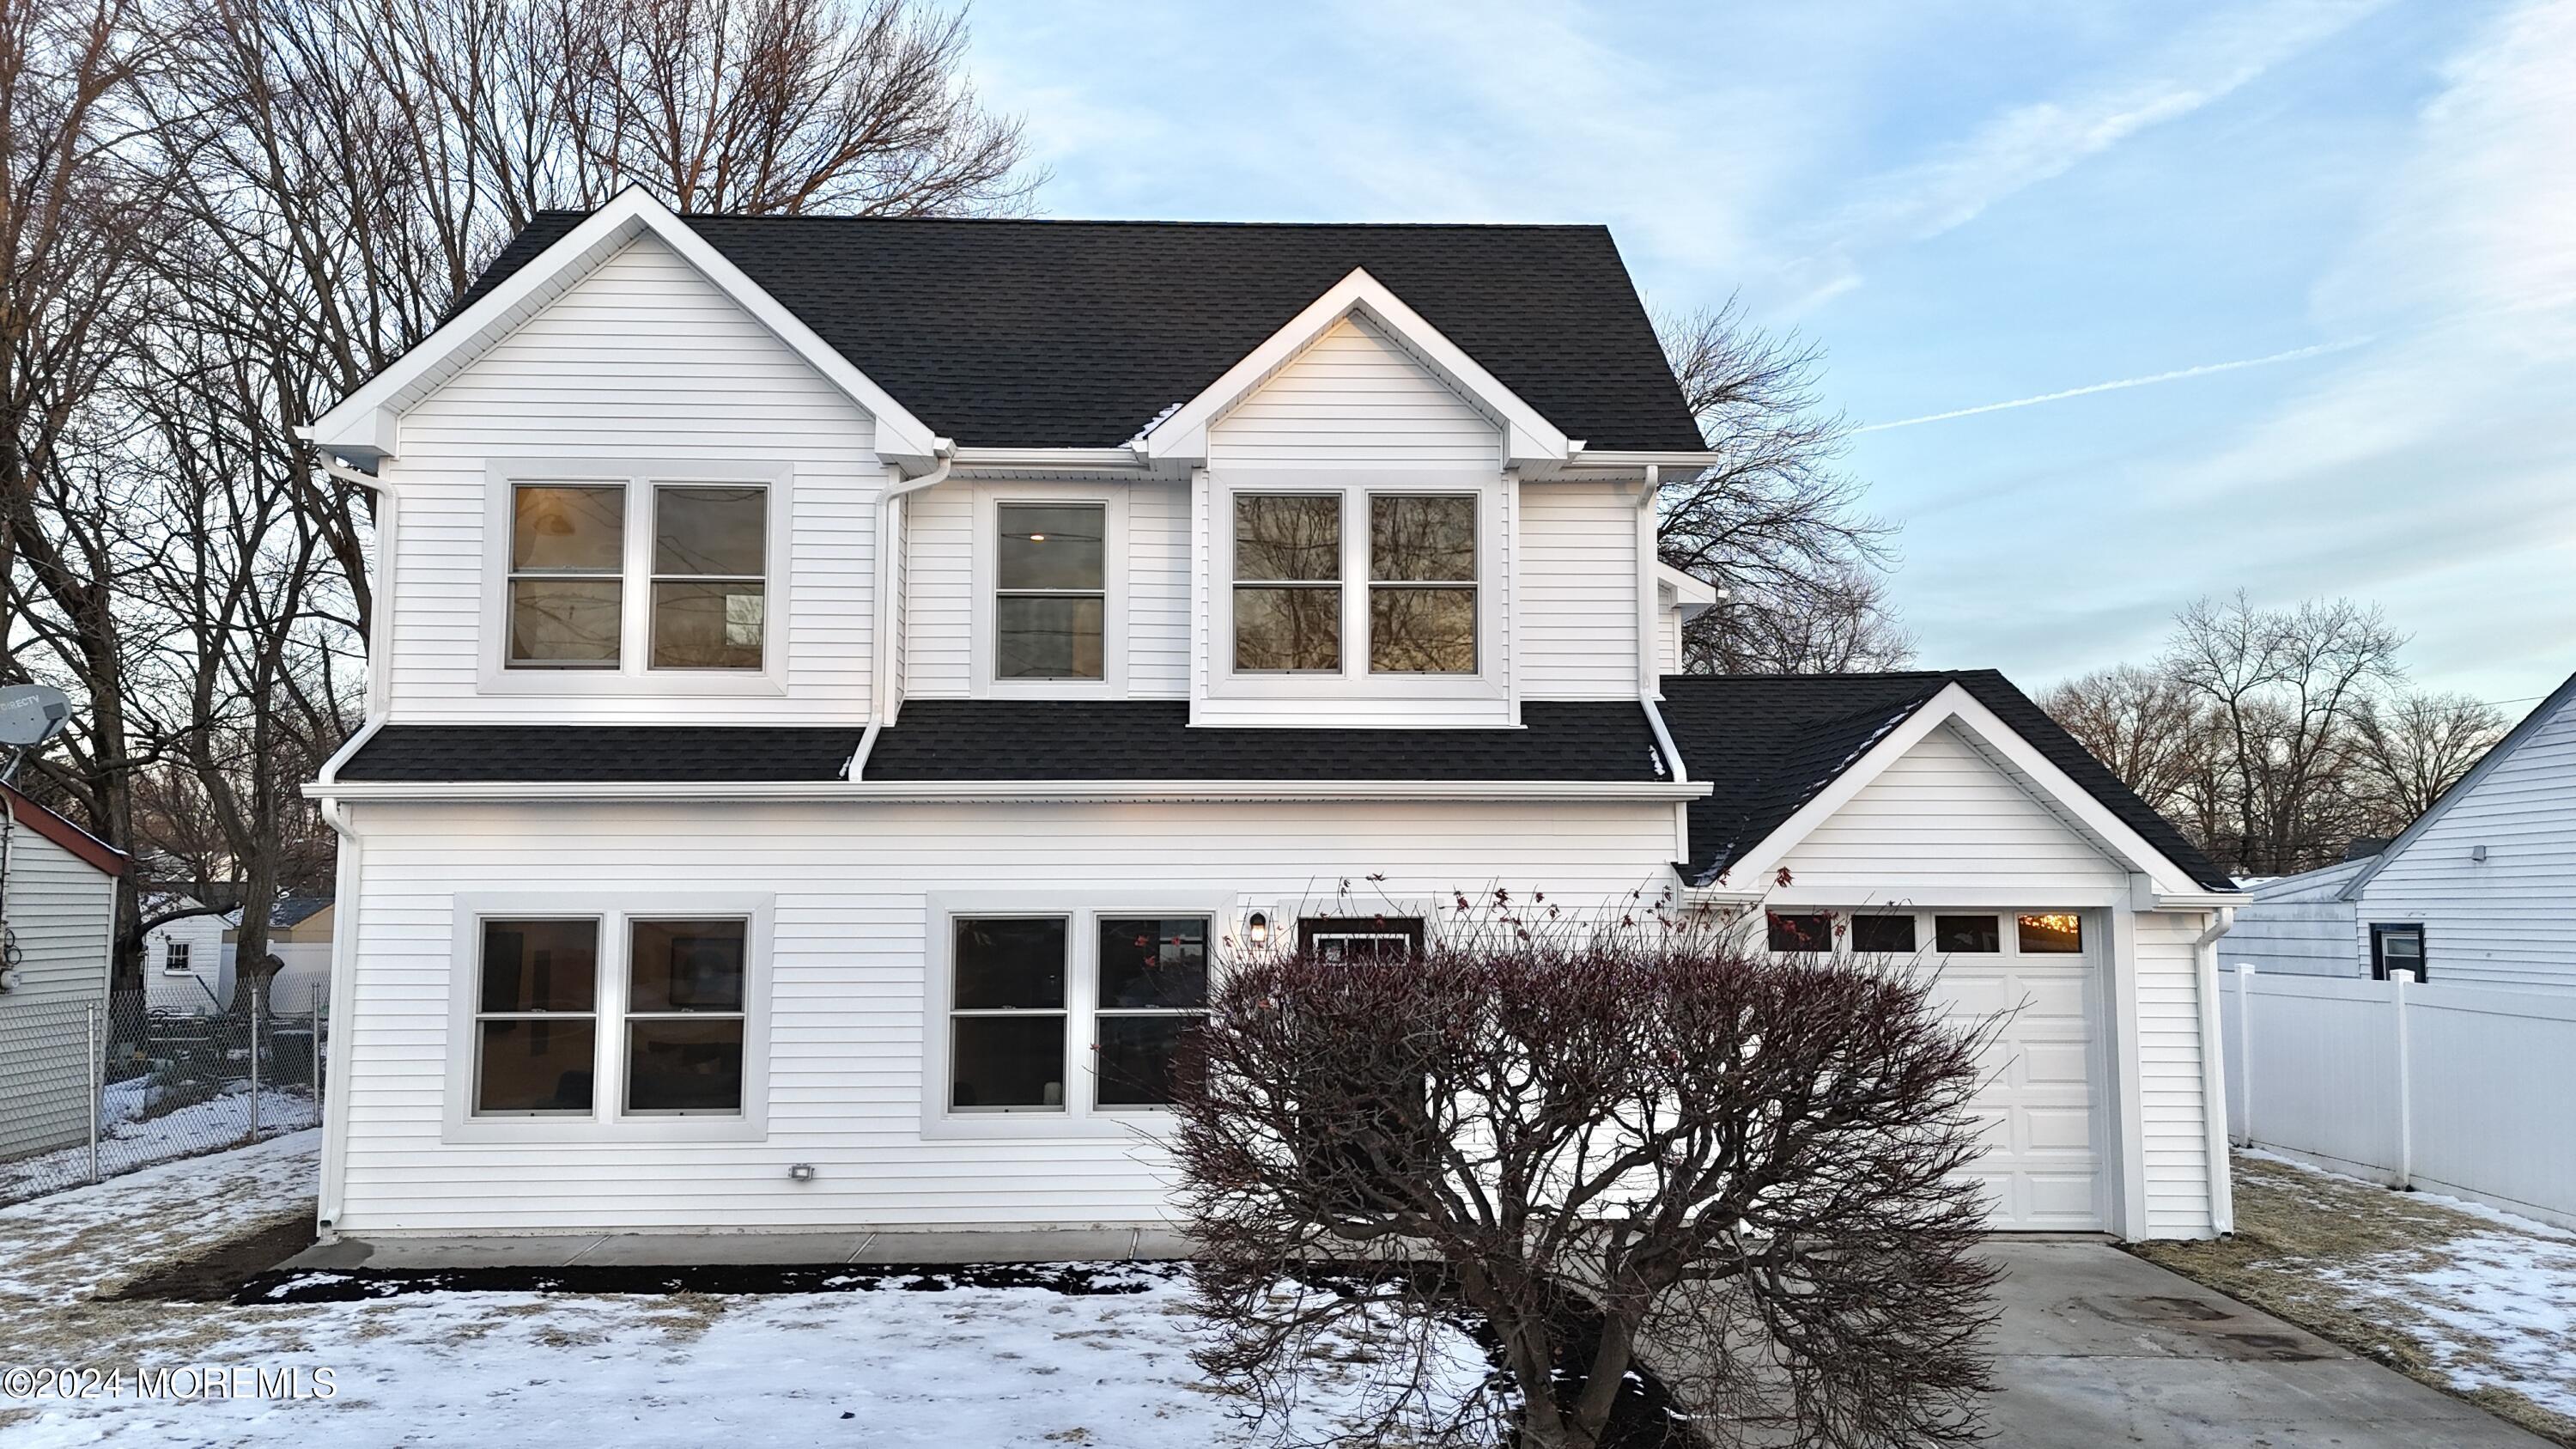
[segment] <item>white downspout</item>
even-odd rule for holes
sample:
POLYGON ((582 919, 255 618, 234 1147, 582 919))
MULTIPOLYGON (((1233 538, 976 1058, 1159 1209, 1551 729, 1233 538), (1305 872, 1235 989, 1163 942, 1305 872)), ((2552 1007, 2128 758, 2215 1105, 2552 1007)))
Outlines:
POLYGON ((900 546, 895 522, 900 498, 944 483, 952 473, 956 449, 950 439, 937 440, 938 455, 932 469, 911 479, 891 482, 881 493, 878 513, 874 573, 869 722, 858 749, 846 769, 846 778, 857 781, 882 727, 893 723, 896 715, 891 684, 895 606, 893 587, 895 550, 900 546))
POLYGON ((2224 1062, 2224 1037, 2217 982, 2218 940, 2232 927, 2236 907, 2226 906, 2217 909, 2211 925, 2194 940, 2200 1024, 2202 1081, 2212 1228, 2222 1238, 2233 1233, 2232 1173, 2226 1117, 2224 1062))

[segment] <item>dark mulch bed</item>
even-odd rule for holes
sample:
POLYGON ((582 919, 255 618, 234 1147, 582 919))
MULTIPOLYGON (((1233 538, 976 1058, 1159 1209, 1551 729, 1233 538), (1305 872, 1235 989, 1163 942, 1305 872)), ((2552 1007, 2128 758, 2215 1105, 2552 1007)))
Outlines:
POLYGON ((903 1265, 836 1263, 817 1265, 753 1265, 502 1267, 463 1269, 366 1269, 269 1271, 238 1279, 229 1301, 241 1306, 344 1302, 426 1293, 499 1292, 557 1295, 646 1294, 760 1295, 893 1291, 938 1292, 962 1288, 1036 1289, 1075 1296, 1142 1293, 1153 1279, 1178 1273, 1173 1265, 1114 1263, 903 1265))
POLYGON ((113 1301, 172 1301, 208 1303, 233 1301, 247 1278, 264 1275, 274 1266, 317 1242, 313 1211, 307 1208, 267 1221, 212 1244, 188 1258, 159 1266, 104 1296, 113 1301))

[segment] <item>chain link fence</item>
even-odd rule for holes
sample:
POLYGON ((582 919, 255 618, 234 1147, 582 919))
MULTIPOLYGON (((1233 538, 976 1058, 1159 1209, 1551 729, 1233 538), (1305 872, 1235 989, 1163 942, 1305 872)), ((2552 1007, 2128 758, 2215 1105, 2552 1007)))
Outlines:
POLYGON ((0 1204, 21 1201, 161 1162, 221 1150, 319 1124, 328 1051, 328 1002, 317 988, 310 1012, 271 1013, 256 999, 248 1012, 191 1013, 147 1008, 141 993, 118 993, 105 1005, 78 1002, 29 1003, 9 1010, 7 1060, 0 1063, 0 1204))

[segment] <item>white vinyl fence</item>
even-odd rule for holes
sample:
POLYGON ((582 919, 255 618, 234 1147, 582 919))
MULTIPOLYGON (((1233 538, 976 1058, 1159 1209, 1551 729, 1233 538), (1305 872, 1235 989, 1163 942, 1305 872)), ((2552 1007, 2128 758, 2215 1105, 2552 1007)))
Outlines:
POLYGON ((2339 1171, 2470 1199, 2560 1225, 2576 1227, 2576 997, 2435 984, 2267 973, 2238 965, 2221 971, 2229 1131, 2236 1142, 2302 1156, 2339 1171))

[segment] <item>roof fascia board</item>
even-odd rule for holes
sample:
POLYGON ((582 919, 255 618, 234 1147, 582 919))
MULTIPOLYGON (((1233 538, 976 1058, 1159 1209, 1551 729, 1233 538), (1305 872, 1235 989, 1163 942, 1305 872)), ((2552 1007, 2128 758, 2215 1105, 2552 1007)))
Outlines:
POLYGON ((1714 607, 1718 601, 1718 592, 1715 586, 1671 565, 1658 563, 1656 567, 1659 586, 1671 592, 1686 617, 1694 617, 1714 607))
POLYGON ((460 364, 516 327, 529 312, 624 245, 648 233, 663 242, 873 417, 879 456, 925 466, 939 454, 941 442, 929 428, 743 272, 677 215, 639 187, 629 187, 317 420, 309 432, 317 447, 365 462, 396 455, 399 414, 460 364))
POLYGON ((1741 880, 1768 880, 1794 848, 1935 728, 1953 721, 2047 804, 2109 854, 2149 877, 2155 894, 2193 898, 2206 893, 2191 874, 2166 857, 1972 695, 1963 685, 1953 680, 1917 708, 1773 832, 1730 865, 1725 875, 1741 880))
POLYGON ((1506 465, 1562 466, 1579 446, 1363 268, 1355 268, 1198 394, 1146 430, 1136 441, 1140 451, 1150 458, 1205 459, 1210 428, 1216 420, 1298 356, 1343 318, 1358 312, 1387 332, 1455 389, 1498 418, 1507 433, 1506 465))
POLYGON ((2348 902, 2357 901, 2366 887, 2391 859, 2413 844, 2459 800, 2465 797, 2562 709, 2576 707, 2576 675, 2572 675, 2518 723, 2464 775, 2374 857, 2342 888, 2336 899, 2348 902))
POLYGON ((1547 799, 1682 801, 1708 794, 1710 785, 1675 782, 1467 781, 1076 781, 856 782, 834 780, 778 782, 311 782, 302 787, 306 797, 354 802, 444 802, 629 800, 1000 801, 1273 800, 1514 800, 1547 799))

